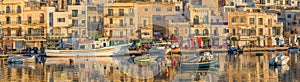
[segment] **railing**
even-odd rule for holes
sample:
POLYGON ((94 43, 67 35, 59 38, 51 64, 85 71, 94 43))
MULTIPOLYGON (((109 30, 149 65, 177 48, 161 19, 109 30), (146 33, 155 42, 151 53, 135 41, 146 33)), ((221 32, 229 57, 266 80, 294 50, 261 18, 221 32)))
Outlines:
POLYGON ((124 16, 134 16, 134 13, 128 13, 124 14, 126 13, 122 14, 118 13, 114 13, 112 14, 105 14, 105 17, 111 16, 115 17, 124 16))
POLYGON ((41 33, 37 34, 26 34, 26 36, 45 36, 45 34, 41 33))
POLYGON ((21 21, 0 21, 1 23, 0 24, 22 24, 21 21))
POLYGON ((10 12, 9 13, 4 11, 2 11, 4 15, 5 14, 19 14, 23 11, 19 12, 15 11, 17 10, 10 10, 10 12))

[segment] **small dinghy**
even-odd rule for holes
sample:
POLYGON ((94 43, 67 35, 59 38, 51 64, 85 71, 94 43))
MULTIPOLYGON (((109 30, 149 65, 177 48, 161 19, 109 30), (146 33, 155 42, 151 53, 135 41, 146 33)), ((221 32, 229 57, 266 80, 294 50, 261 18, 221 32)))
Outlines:
POLYGON ((270 59, 269 64, 272 66, 281 66, 286 65, 289 60, 289 57, 281 54, 279 55, 274 57, 270 59))

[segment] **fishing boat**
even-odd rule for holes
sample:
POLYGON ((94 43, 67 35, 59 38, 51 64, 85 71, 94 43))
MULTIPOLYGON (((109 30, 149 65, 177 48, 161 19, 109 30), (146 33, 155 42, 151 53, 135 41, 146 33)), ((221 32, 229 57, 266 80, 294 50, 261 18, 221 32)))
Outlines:
POLYGON ((181 67, 188 68, 196 68, 207 67, 214 66, 218 64, 218 61, 217 60, 211 52, 204 52, 202 53, 200 54, 202 55, 197 55, 196 57, 189 59, 185 61, 182 62, 184 63, 181 63, 181 67))
POLYGON ((171 48, 169 48, 167 43, 156 43, 150 50, 149 48, 149 52, 152 56, 152 54, 157 55, 164 55, 169 54, 167 53, 171 51, 171 48))
POLYGON ((135 63, 142 62, 148 62, 153 60, 157 58, 157 56, 153 56, 145 55, 143 56, 135 57, 134 60, 135 63))
POLYGON ((289 57, 281 54, 279 55, 274 57, 270 59, 269 64, 272 66, 282 66, 287 64, 289 60, 289 57))
POLYGON ((89 57, 105 57, 117 55, 124 55, 128 49, 130 45, 131 44, 122 44, 120 45, 112 46, 96 49, 88 49, 84 48, 84 47, 78 50, 47 50, 45 51, 47 56, 50 57, 72 57, 76 56, 89 57))
POLYGON ((7 59, 8 63, 34 63, 36 58, 36 56, 22 56, 19 55, 15 56, 9 56, 7 59))

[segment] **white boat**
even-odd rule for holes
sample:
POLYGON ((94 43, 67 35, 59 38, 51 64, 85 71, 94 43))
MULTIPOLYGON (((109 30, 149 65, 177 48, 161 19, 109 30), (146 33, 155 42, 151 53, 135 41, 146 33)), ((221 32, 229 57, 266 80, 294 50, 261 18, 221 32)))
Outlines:
POLYGON ((34 63, 35 62, 35 58, 37 57, 33 56, 9 56, 7 59, 8 63, 34 63))
POLYGON ((282 66, 287 64, 289 60, 289 57, 281 54, 279 55, 274 57, 270 59, 269 64, 273 66, 282 66))
POLYGON ((46 48, 46 52, 45 50, 47 56, 50 57, 72 57, 76 56, 85 57, 106 57, 118 55, 124 55, 127 51, 130 45, 131 44, 121 44, 123 45, 119 45, 107 47, 96 49, 76 50, 47 50, 46 48))
POLYGON ((157 43, 150 49, 149 50, 150 56, 151 54, 158 55, 164 55, 169 54, 167 53, 171 51, 171 48, 169 48, 167 43, 157 43))

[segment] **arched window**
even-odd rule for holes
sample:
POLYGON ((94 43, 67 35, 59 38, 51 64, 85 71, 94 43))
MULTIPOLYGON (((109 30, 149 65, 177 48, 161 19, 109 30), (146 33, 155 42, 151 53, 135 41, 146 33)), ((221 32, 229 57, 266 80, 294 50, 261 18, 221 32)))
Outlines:
POLYGON ((197 28, 195 31, 195 35, 198 36, 200 35, 199 30, 197 28))
POLYGON ((194 24, 199 24, 199 17, 196 15, 194 18, 194 24))
POLYGON ((10 17, 6 17, 6 24, 10 24, 11 20, 10 21, 10 17))
POLYGON ((17 13, 21 13, 21 6, 18 6, 17 9, 17 13))
POLYGON ((6 8, 6 13, 11 13, 10 7, 8 5, 6 8))
POLYGON ((19 15, 17 18, 17 24, 21 24, 21 17, 19 15))
POLYGON ((207 36, 208 35, 209 35, 208 29, 204 29, 203 32, 203 34, 207 36))
POLYGON ((40 23, 44 23, 44 14, 42 12, 40 15, 40 23))

